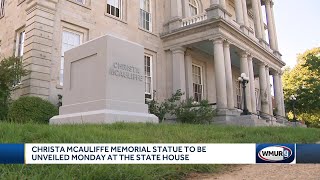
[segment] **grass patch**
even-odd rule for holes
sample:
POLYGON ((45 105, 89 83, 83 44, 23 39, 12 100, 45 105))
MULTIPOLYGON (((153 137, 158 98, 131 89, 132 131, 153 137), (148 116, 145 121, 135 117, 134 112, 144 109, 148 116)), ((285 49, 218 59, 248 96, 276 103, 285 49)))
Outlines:
MULTIPOLYGON (((313 143, 320 140, 320 129, 292 128, 268 127, 248 127, 201 125, 169 125, 163 124, 159 125, 149 124, 124 124, 102 125, 84 125, 62 126, 54 126, 35 124, 20 124, 0 123, 0 142, 3 143, 313 143)), ((219 171, 221 166, 217 165, 0 165, 0 179, 182 179, 187 175, 194 172, 205 173, 210 173, 219 171)))

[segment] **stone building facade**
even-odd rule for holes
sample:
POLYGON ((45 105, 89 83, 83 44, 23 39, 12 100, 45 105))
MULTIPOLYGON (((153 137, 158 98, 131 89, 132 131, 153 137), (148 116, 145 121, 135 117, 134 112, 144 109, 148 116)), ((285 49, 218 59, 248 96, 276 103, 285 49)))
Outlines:
POLYGON ((242 107, 243 94, 237 78, 244 72, 249 78, 249 83, 246 89, 246 98, 249 111, 256 114, 272 115, 275 108, 278 116, 285 116, 282 82, 281 77, 281 69, 285 64, 281 59, 281 55, 279 51, 273 10, 274 0, 0 0, 0 56, 5 57, 13 55, 20 56, 26 68, 32 72, 21 80, 15 87, 14 97, 27 95, 40 96, 57 104, 58 94, 62 94, 64 51, 106 34, 110 34, 143 45, 145 49, 145 58, 140 60, 145 62, 146 98, 154 98, 162 100, 171 96, 176 90, 180 89, 185 93, 184 97, 193 97, 198 101, 206 99, 215 104, 221 115, 236 115, 242 107), (275 97, 276 107, 272 106, 272 93, 275 97), (270 79, 274 80, 271 88, 270 79))

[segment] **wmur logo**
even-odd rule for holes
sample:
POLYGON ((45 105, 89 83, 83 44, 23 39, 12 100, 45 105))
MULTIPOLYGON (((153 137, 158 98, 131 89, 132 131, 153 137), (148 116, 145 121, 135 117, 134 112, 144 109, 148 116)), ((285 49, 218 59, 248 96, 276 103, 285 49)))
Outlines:
POLYGON ((295 159, 295 145, 293 144, 280 144, 282 145, 276 144, 258 144, 256 148, 256 163, 292 163, 295 159))

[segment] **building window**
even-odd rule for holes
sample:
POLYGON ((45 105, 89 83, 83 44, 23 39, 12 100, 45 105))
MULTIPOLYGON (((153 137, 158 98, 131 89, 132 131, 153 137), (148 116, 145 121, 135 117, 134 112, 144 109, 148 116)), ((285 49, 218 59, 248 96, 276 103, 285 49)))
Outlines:
POLYGON ((194 16, 199 14, 199 6, 197 0, 189 0, 189 4, 190 16, 194 16))
POLYGON ((121 18, 121 11, 122 7, 121 0, 107 0, 107 14, 109 14, 118 18, 121 18))
POLYGON ((59 79, 60 80, 59 83, 62 87, 63 85, 63 80, 64 62, 64 53, 69 50, 75 47, 80 45, 82 42, 82 37, 83 35, 79 33, 73 31, 67 30, 63 30, 62 37, 62 41, 61 58, 60 70, 59 79))
POLYGON ((242 94, 241 83, 237 80, 235 81, 236 93, 236 108, 241 109, 242 109, 242 94))
POLYGON ((80 4, 85 5, 85 0, 75 0, 76 2, 80 4))
POLYGON ((202 71, 202 67, 193 64, 192 67, 193 83, 193 87, 194 99, 196 102, 200 102, 202 100, 203 94, 203 82, 202 71))
POLYGON ((25 32, 24 30, 17 33, 17 41, 16 56, 18 57, 22 57, 24 53, 24 46, 25 36, 25 32))
POLYGON ((150 0, 140 0, 140 23, 139 21, 140 27, 141 27, 146 30, 151 31, 151 9, 150 0))
POLYGON ((145 77, 145 97, 146 99, 150 99, 154 98, 152 96, 153 91, 152 84, 152 57, 148 55, 145 55, 144 57, 144 61, 145 77))
MULTIPOLYGON (((23 55, 24 53, 24 48, 25 36, 25 32, 24 30, 17 32, 16 42, 17 40, 16 45, 16 49, 15 56, 20 58, 20 62, 22 62, 23 55)), ((21 76, 16 76, 15 79, 14 83, 13 81, 14 86, 16 86, 20 84, 21 84, 21 76)))
POLYGON ((5 0, 0 0, 0 18, 4 16, 4 6, 5 0))

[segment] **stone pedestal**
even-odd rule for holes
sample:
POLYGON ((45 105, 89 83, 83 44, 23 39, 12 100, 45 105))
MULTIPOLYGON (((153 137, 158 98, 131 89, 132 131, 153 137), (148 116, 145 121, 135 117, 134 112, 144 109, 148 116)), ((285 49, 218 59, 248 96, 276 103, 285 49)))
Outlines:
POLYGON ((240 117, 240 115, 242 111, 235 109, 218 109, 216 113, 217 113, 213 120, 214 123, 219 124, 233 124, 234 120, 240 117))
POLYGON ((208 13, 207 14, 208 19, 212 19, 213 17, 213 19, 226 18, 231 17, 231 14, 224 9, 224 8, 219 5, 211 5, 208 9, 204 10, 208 13))
POLYGON ((65 65, 63 95, 63 105, 60 109, 60 115, 52 118, 49 124, 80 124, 84 123, 95 124, 101 124, 119 122, 148 122, 157 123, 159 118, 148 113, 148 109, 144 99, 145 88, 144 65, 143 56, 144 58, 144 48, 137 44, 116 38, 112 36, 107 35, 88 42, 65 53, 65 65))
POLYGON ((173 19, 168 22, 169 30, 169 32, 173 32, 175 30, 180 28, 182 24, 182 19, 178 17, 177 17, 173 19))

